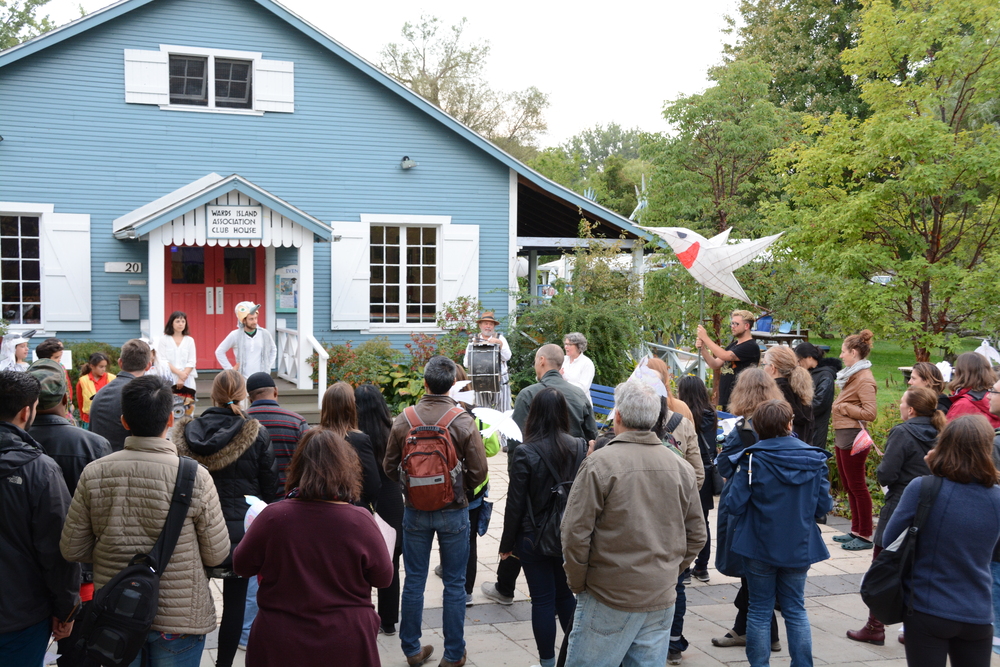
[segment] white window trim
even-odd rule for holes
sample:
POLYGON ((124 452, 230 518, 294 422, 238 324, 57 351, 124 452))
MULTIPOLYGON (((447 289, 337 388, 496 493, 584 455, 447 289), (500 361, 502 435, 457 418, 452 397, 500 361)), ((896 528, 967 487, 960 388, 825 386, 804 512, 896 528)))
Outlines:
MULTIPOLYGON (((10 202, 0 201, 0 215, 41 215, 54 212, 54 204, 19 202, 10 202)), ((41 280, 40 289, 40 296, 43 309, 42 324, 9 324, 8 333, 20 333, 35 330, 34 338, 41 336, 49 337, 52 333, 44 331, 44 290, 44 280, 41 280)), ((42 240, 41 221, 39 221, 39 244, 42 240)))
POLYGON ((208 102, 207 106, 172 104, 159 105, 160 110, 259 116, 264 115, 264 111, 257 109, 257 82, 251 77, 251 87, 252 91, 251 108, 247 109, 221 108, 215 106, 215 73, 214 61, 216 57, 225 59, 246 60, 251 62, 251 73, 256 71, 256 63, 263 59, 263 52, 250 52, 222 49, 170 45, 160 44, 160 51, 168 54, 168 62, 170 56, 183 56, 206 57, 207 61, 206 67, 208 102))
MULTIPOLYGON (((378 225, 406 227, 434 227, 438 228, 436 247, 436 253, 439 260, 443 259, 443 236, 441 232, 441 227, 451 224, 451 216, 420 215, 378 214, 364 214, 360 215, 361 222, 369 226, 378 225)), ((381 334, 407 334, 413 332, 436 334, 444 333, 443 329, 432 323, 370 323, 366 329, 361 329, 362 333, 381 334)), ((439 300, 442 292, 442 264, 436 263, 436 293, 439 300)), ((436 306, 436 310, 440 310, 442 303, 438 300, 436 306)))

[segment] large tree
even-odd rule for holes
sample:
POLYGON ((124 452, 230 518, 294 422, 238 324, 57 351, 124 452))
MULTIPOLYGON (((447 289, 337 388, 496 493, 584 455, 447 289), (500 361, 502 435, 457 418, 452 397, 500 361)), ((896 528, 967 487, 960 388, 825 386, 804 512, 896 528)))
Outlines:
POLYGON ((39 8, 48 3, 50 0, 0 0, 0 50, 8 49, 28 39, 50 30, 55 27, 48 17, 38 18, 36 14, 39 8))
POLYGON ((401 31, 404 42, 388 44, 381 52, 380 68, 441 109, 519 158, 524 159, 535 154, 538 135, 547 128, 543 113, 549 104, 548 95, 532 86, 520 91, 508 92, 494 90, 483 79, 482 74, 491 49, 487 42, 467 43, 463 37, 466 24, 465 18, 443 32, 440 18, 424 15, 417 24, 406 22, 401 31))
POLYGON ((784 177, 788 199, 774 206, 770 217, 779 224, 795 225, 794 243, 842 284, 836 311, 841 321, 853 328, 868 326, 878 335, 912 343, 917 360, 927 360, 933 348, 955 349, 956 335, 995 331, 1000 322, 1000 281, 996 280, 1000 257, 997 247, 1000 218, 1000 135, 997 125, 996 94, 1000 80, 1000 5, 993 0, 926 0, 904 3, 887 0, 870 0, 861 14, 861 35, 857 46, 844 54, 845 71, 862 81, 862 98, 872 111, 864 121, 838 113, 828 118, 808 118, 805 127, 812 140, 799 142, 779 154, 777 163, 784 177))
POLYGON ((840 57, 842 52, 856 44, 861 0, 741 0, 738 7, 740 21, 727 16, 730 26, 726 32, 737 37, 735 43, 724 47, 728 60, 756 60, 767 62, 773 75, 768 89, 771 101, 791 110, 816 114, 828 114, 838 110, 852 117, 862 117, 868 112, 853 78, 843 69, 840 57))

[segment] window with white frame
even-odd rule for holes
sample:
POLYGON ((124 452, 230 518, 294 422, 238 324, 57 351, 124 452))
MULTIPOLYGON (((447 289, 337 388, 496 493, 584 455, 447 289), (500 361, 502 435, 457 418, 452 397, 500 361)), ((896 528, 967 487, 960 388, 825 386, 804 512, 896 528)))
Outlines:
POLYGON ((1 215, 0 220, 0 290, 2 294, 2 316, 10 325, 41 324, 40 220, 38 215, 1 215))
POLYGON ((158 105, 163 109, 233 113, 294 112, 294 67, 292 62, 264 59, 260 53, 187 46, 161 45, 158 51, 125 49, 125 103, 158 105))
POLYGON ((370 259, 370 322, 380 324, 401 323, 419 324, 435 322, 437 306, 437 227, 411 227, 372 225, 371 230, 370 259))

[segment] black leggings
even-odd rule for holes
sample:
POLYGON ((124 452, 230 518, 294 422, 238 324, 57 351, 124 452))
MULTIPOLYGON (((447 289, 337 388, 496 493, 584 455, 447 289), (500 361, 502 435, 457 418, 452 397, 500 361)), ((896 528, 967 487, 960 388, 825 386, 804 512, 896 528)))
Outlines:
POLYGON ((216 667, 231 667, 234 659, 242 632, 243 621, 249 580, 245 578, 230 577, 223 580, 223 610, 218 639, 218 653, 216 667))
POLYGON ((972 624, 955 621, 915 611, 905 621, 905 648, 908 667, 944 667, 949 656, 952 665, 958 667, 988 667, 991 662, 993 631, 991 624, 972 624))
MULTIPOLYGON (((745 578, 741 578, 741 583, 740 588, 734 600, 734 604, 738 611, 733 628, 735 635, 746 635, 746 629, 747 617, 749 606, 749 597, 747 581, 745 578)), ((775 642, 779 640, 778 627, 775 614, 772 610, 771 621, 771 643, 775 642)))

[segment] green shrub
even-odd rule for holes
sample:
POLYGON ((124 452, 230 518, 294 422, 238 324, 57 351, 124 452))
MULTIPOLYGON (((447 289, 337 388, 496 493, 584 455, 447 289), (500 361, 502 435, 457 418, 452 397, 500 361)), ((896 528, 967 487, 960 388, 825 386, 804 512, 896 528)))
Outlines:
MULTIPOLYGON (((356 387, 367 382, 378 385, 380 377, 387 374, 400 360, 401 353, 392 347, 391 341, 384 337, 376 337, 356 346, 350 341, 342 345, 323 345, 330 357, 327 363, 327 381, 329 386, 338 381, 344 381, 356 387)), ((318 356, 314 354, 307 360, 313 367, 311 378, 314 381, 318 380, 318 356)))
POLYGON ((424 395, 424 386, 422 370, 415 370, 403 364, 393 364, 384 375, 380 375, 377 383, 393 414, 397 414, 407 407, 415 404, 424 395))

